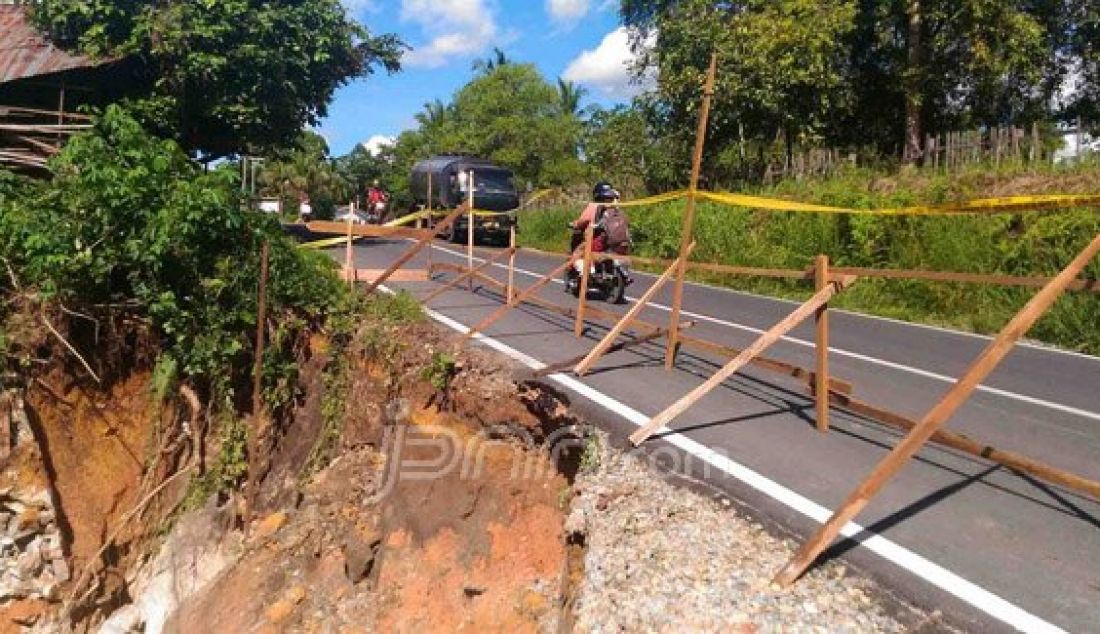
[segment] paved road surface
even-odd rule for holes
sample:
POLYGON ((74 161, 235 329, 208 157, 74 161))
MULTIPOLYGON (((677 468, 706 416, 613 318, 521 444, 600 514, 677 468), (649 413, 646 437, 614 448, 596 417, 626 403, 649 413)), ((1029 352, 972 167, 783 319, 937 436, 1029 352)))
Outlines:
MULTIPOLYGON (((952 451, 929 447, 907 466, 858 519, 865 531, 832 549, 918 605, 942 609, 955 622, 971 630, 1100 630, 1100 503, 952 451)), ((897 432, 856 416, 833 412, 834 432, 824 436, 813 431, 813 404, 800 383, 750 367, 727 382, 673 423, 675 431, 647 444, 647 449, 738 499, 766 519, 806 536, 900 438, 897 432)), ((1098 480, 1100 472, 1100 359, 1030 346, 1019 346, 951 422, 949 427, 1001 449, 1013 450, 1098 480)), ((919 420, 989 341, 978 336, 835 311, 830 342, 833 374, 855 384, 855 397, 919 420)), ((583 382, 560 374, 552 377, 580 410, 621 439, 711 375, 725 360, 688 352, 673 373, 663 370, 663 344, 607 356, 583 382)), ((793 303, 691 284, 685 291, 685 319, 697 320, 692 336, 741 348, 792 310, 793 303)), ((587 352, 608 326, 594 321, 584 340, 574 339, 570 320, 526 305, 510 313, 486 333, 495 347, 546 365, 587 352)), ((455 328, 476 323, 500 305, 500 295, 490 289, 449 291, 431 304, 437 316, 455 328)), ((769 351, 770 356, 813 367, 812 323, 799 328, 769 351)), ((384 268, 408 243, 374 242, 356 248, 360 267, 384 268)), ((520 254, 517 282, 525 286, 560 262, 547 256, 520 254)), ((670 287, 641 316, 650 322, 667 323, 670 287)), ((432 251, 435 262, 465 263, 463 250, 438 246, 432 251)), ((543 296, 564 305, 571 301, 557 282, 544 289, 543 296)), ((639 297, 655 278, 639 273, 630 295, 639 297)), ((422 297, 438 283, 397 284, 422 297)), ((491 275, 503 281, 507 272, 496 266, 491 275)), ((596 304, 622 313, 629 308, 596 304)))

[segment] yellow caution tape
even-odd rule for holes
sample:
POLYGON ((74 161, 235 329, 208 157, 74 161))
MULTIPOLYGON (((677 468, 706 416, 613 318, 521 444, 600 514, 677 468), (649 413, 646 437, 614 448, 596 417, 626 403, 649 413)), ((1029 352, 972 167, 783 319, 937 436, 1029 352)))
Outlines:
MULTIPOLYGON (((740 194, 697 191, 697 198, 712 202, 737 207, 770 211, 812 213, 907 216, 932 215, 970 215, 1012 213, 1081 207, 1100 206, 1100 195, 1048 195, 1020 196, 980 199, 954 203, 878 209, 864 209, 837 207, 740 194)), ((636 200, 618 203, 620 207, 634 207, 660 204, 690 196, 688 191, 682 190, 636 200)))
POLYGON ((384 224, 385 227, 396 227, 404 225, 420 219, 427 218, 430 213, 426 210, 422 210, 390 221, 384 224))
MULTIPOLYGON (((327 239, 313 242, 305 243, 298 245, 300 249, 313 250, 317 250, 329 248, 347 243, 347 236, 342 236, 340 237, 327 239)), ((358 238, 353 238, 353 241, 360 239, 358 238)))
POLYGON ((716 193, 700 191, 697 196, 710 201, 732 206, 779 211, 790 211, 820 213, 846 213, 852 211, 838 208, 776 199, 772 199, 738 194, 716 193))
POLYGON ((624 208, 653 205, 659 204, 685 198, 688 194, 688 190, 680 190, 650 197, 617 203, 618 207, 624 208))
POLYGON ((543 198, 557 191, 552 189, 545 189, 534 192, 532 195, 519 209, 523 209, 528 207, 543 198))

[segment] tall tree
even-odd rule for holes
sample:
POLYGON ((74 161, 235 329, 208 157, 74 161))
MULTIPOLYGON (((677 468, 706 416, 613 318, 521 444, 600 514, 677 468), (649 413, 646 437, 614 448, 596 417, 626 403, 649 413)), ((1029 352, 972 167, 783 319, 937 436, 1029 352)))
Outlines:
POLYGON ((509 62, 477 76, 455 94, 452 102, 443 107, 441 117, 433 115, 441 104, 429 105, 418 119, 419 129, 403 134, 397 139, 396 162, 401 163, 414 157, 423 158, 428 153, 463 153, 485 157, 514 170, 520 183, 554 185, 572 182, 584 172, 578 156, 582 125, 577 117, 564 115, 558 89, 546 81, 533 65, 509 62))
POLYGON ((340 0, 221 0, 217 1, 163 0, 153 3, 130 0, 41 0, 32 5, 35 22, 59 44, 95 56, 130 57, 139 63, 145 87, 131 98, 130 106, 147 125, 180 142, 189 150, 215 156, 246 152, 260 154, 272 148, 292 146, 302 128, 325 117, 327 105, 338 87, 379 67, 396 72, 403 44, 393 35, 372 36, 366 29, 348 18, 340 0))
POLYGON ((564 116, 579 118, 581 114, 581 102, 587 94, 587 89, 574 82, 558 78, 558 95, 561 111, 564 116))
POLYGON ((492 73, 497 69, 508 65, 511 61, 503 50, 498 47, 494 47, 492 54, 487 58, 475 60, 472 64, 473 71, 483 75, 488 75, 492 73))
POLYGON ((922 22, 921 0, 906 0, 907 38, 906 44, 907 56, 907 67, 904 79, 905 101, 905 130, 904 161, 911 162, 919 160, 922 153, 921 105, 922 101, 921 86, 921 79, 924 73, 923 63, 922 22))

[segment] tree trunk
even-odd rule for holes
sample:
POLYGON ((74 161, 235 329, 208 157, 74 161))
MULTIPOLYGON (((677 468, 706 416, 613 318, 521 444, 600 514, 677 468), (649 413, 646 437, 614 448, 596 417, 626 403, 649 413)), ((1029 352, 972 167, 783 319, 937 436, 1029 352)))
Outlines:
POLYGON ((922 28, 922 13, 920 0, 907 0, 908 37, 907 42, 907 56, 908 60, 905 83, 905 140, 903 160, 908 163, 918 162, 921 157, 922 126, 921 121, 921 88, 923 69, 922 28))

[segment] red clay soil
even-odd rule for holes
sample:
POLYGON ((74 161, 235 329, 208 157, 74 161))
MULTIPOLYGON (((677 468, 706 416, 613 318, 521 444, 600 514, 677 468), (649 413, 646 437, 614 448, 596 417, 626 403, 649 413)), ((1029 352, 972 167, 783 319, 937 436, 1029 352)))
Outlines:
POLYGON ((148 373, 137 373, 119 382, 105 394, 93 395, 78 389, 70 389, 55 396, 44 389, 33 389, 27 394, 31 414, 44 437, 51 475, 64 520, 68 526, 72 569, 77 574, 101 546, 117 520, 134 505, 154 425, 150 400, 150 378, 148 373))
MULTIPOLYGON (((372 496, 385 485, 386 462, 382 453, 369 445, 347 451, 305 487, 297 508, 272 514, 256 523, 251 542, 241 560, 205 591, 187 601, 166 627, 166 632, 239 631, 531 632, 558 629, 567 561, 562 495, 569 485, 545 456, 504 441, 479 444, 477 433, 486 420, 473 420, 465 412, 439 414, 433 409, 419 409, 411 414, 411 425, 444 427, 461 439, 457 462, 472 464, 476 455, 484 466, 463 477, 459 471, 435 480, 402 480, 381 503, 371 502, 372 496), (515 464, 528 465, 535 477, 513 479, 515 464)), ((512 420, 525 427, 538 424, 514 391, 507 395, 497 390, 494 381, 471 380, 466 393, 496 401, 491 412, 482 407, 482 413, 495 421, 512 420)), ((370 393, 366 377, 351 386, 351 393, 370 393)), ((404 453, 406 459, 430 459, 436 455, 404 453)), ((426 402, 423 392, 410 402, 426 402)), ((346 436, 362 432, 347 427, 346 436)))
MULTIPOLYGON (((532 632, 556 617, 566 556, 562 530, 564 518, 559 497, 568 484, 546 464, 543 477, 529 480, 512 479, 512 465, 533 458, 514 445, 494 444, 482 448, 486 466, 481 474, 466 479, 457 475, 431 481, 403 481, 384 505, 382 523, 385 537, 378 588, 382 592, 379 631, 416 632, 487 631, 532 632)), ((447 424, 444 417, 414 416, 432 424, 447 424)))

